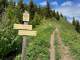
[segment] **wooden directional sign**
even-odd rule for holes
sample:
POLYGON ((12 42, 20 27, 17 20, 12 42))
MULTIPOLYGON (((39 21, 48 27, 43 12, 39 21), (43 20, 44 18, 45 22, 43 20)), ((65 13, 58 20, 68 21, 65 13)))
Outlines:
POLYGON ((16 29, 20 29, 23 30, 21 29, 26 30, 32 30, 32 25, 28 25, 20 24, 14 24, 14 27, 12 28, 16 29))
POLYGON ((23 21, 29 21, 29 14, 26 10, 24 14, 23 12, 23 21))
POLYGON ((24 24, 14 24, 14 28, 13 26, 14 29, 19 29, 18 34, 19 35, 23 36, 22 51, 21 60, 26 60, 26 50, 27 38, 26 36, 36 36, 37 35, 37 31, 31 31, 32 29, 32 25, 28 25, 29 18, 29 14, 26 10, 24 14, 23 12, 23 20, 24 24))
POLYGON ((31 31, 23 30, 19 30, 18 33, 18 35, 29 36, 36 36, 37 32, 35 31, 31 31))

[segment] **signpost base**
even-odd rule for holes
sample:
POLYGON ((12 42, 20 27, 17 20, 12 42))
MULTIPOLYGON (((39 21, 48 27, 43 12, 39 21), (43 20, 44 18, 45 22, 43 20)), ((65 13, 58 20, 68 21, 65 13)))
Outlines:
POLYGON ((23 40, 22 47, 22 51, 21 60, 27 60, 27 56, 26 51, 27 53, 26 49, 27 45, 26 47, 27 43, 27 37, 25 36, 23 36, 23 40))

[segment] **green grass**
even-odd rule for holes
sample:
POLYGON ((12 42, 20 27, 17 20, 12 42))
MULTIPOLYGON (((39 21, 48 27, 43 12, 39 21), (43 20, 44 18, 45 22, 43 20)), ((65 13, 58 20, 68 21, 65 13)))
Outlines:
POLYGON ((59 20, 61 21, 53 21, 55 22, 55 26, 57 26, 61 32, 62 38, 63 43, 69 47, 71 49, 69 49, 75 60, 80 60, 80 34, 76 32, 74 26, 69 23, 63 19, 59 20))
MULTIPOLYGON (((49 44, 51 32, 54 30, 53 23, 53 21, 48 21, 48 23, 45 19, 43 22, 34 29, 35 30, 37 31, 37 36, 35 37, 30 37, 29 40, 30 40, 27 48, 27 56, 28 60, 37 60, 38 57, 40 60, 49 60, 49 44)), ((20 58, 18 55, 15 60, 18 60, 20 58)))
MULTIPOLYGON (((71 54, 74 56, 75 60, 80 60, 80 34, 76 32, 73 25, 72 25, 62 18, 61 17, 60 21, 57 21, 57 20, 53 18, 54 19, 43 20, 45 19, 43 19, 41 24, 34 29, 34 30, 38 31, 37 37, 30 37, 29 41, 30 41, 27 49, 28 57, 27 55, 28 59, 29 60, 37 60, 35 59, 40 58, 40 60, 49 60, 49 49, 48 51, 49 47, 49 43, 50 37, 51 32, 56 28, 54 27, 58 27, 61 32, 62 38, 62 40, 65 46, 66 44, 70 49, 71 54)), ((59 52, 60 51, 56 50, 57 51, 56 56, 56 60, 59 60, 60 58, 59 52)), ((58 50, 57 44, 56 42, 56 47, 58 50)))

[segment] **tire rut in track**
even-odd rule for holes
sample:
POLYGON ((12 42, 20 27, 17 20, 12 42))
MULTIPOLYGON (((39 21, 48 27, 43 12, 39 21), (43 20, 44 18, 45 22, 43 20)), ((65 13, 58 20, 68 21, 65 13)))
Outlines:
POLYGON ((55 35, 54 31, 51 35, 50 44, 50 50, 49 48, 50 54, 50 60, 55 60, 55 52, 54 41, 54 33, 55 35))

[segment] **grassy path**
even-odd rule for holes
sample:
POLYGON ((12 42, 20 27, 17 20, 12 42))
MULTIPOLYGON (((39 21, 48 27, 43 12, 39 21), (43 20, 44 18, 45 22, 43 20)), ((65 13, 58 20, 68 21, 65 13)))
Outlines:
POLYGON ((57 60, 55 59, 56 55, 55 57, 56 53, 55 55, 56 51, 54 50, 56 50, 54 44, 55 44, 54 40, 55 42, 55 36, 54 38, 56 32, 57 34, 57 39, 58 47, 59 49, 57 50, 60 50, 61 59, 60 57, 58 60, 74 60, 70 54, 68 47, 63 45, 62 39, 61 38, 61 34, 59 30, 58 29, 57 27, 54 32, 51 34, 50 47, 49 52, 50 50, 50 60, 57 60))

